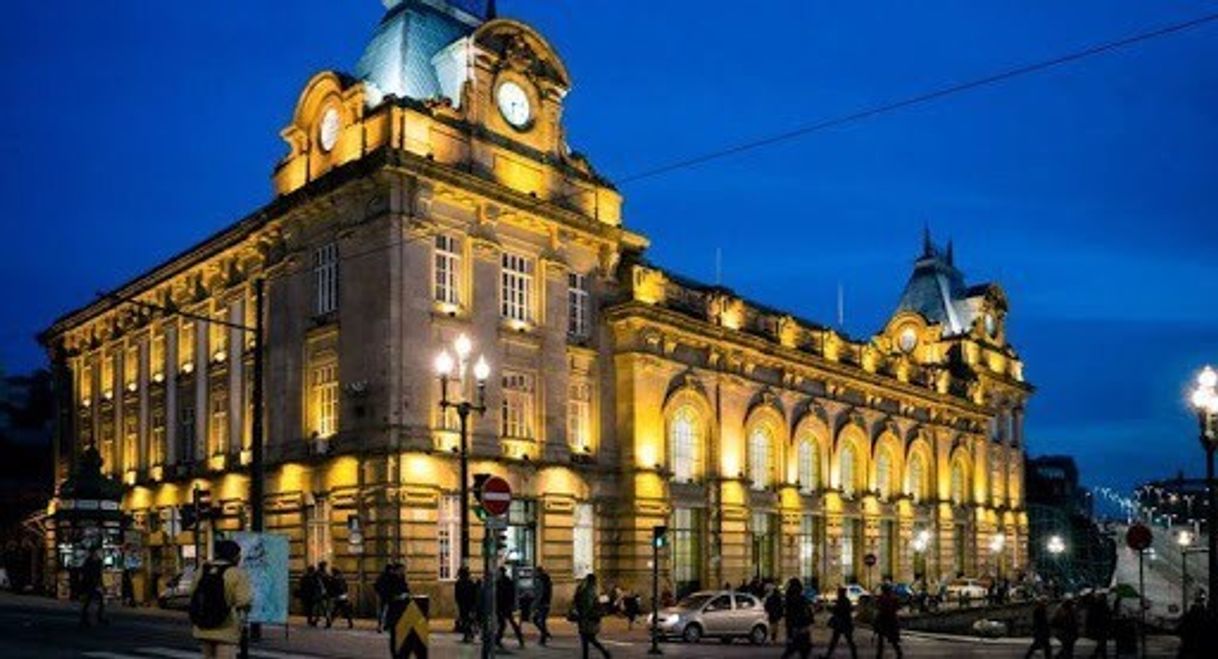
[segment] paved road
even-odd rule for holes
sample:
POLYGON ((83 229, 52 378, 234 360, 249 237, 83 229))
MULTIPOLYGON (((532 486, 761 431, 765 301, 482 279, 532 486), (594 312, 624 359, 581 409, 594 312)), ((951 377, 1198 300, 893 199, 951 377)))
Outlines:
MULTIPOLYGON (((76 609, 65 603, 37 598, 21 598, 0 594, 0 657, 7 659, 43 658, 100 659, 190 659, 200 656, 190 639, 188 626, 182 614, 143 609, 119 609, 112 612, 110 625, 80 629, 76 609)), ((366 628, 324 630, 293 625, 286 639, 281 628, 268 629, 264 641, 258 644, 251 655, 257 659, 388 658, 387 638, 366 628)), ((1016 640, 990 642, 949 640, 906 634, 905 656, 917 658, 959 657, 964 658, 1023 657, 1024 642, 1016 640)), ((743 644, 724 646, 714 642, 699 645, 663 644, 665 657, 780 657, 781 650, 773 646, 756 647, 743 644)), ((644 658, 649 644, 644 630, 627 631, 620 621, 608 621, 604 641, 616 658, 644 658)), ((513 650, 513 656, 564 659, 579 657, 578 641, 567 623, 556 622, 558 636, 547 649, 531 644, 523 650, 513 650)), ((434 633, 432 656, 442 659, 472 659, 478 656, 478 646, 462 646, 453 634, 434 633)), ((1155 639, 1152 656, 1174 657, 1169 639, 1155 639)), ((817 657, 825 649, 827 630, 822 627, 816 630, 817 657)), ((859 629, 860 650, 871 632, 859 629)), ((1079 646, 1083 656, 1090 655, 1090 646, 1079 646)), ((874 651, 863 651, 864 657, 872 657, 874 651)), ((848 656, 839 649, 838 657, 848 656)))

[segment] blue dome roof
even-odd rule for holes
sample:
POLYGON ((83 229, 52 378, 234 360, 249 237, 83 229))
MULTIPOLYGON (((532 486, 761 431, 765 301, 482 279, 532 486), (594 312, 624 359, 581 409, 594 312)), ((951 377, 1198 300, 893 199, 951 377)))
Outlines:
POLYGON ((443 95, 431 59, 445 47, 473 32, 482 23, 485 2, 467 0, 459 2, 440 0, 400 0, 385 3, 390 7, 356 67, 356 76, 376 87, 373 102, 379 102, 381 94, 421 100, 443 95))

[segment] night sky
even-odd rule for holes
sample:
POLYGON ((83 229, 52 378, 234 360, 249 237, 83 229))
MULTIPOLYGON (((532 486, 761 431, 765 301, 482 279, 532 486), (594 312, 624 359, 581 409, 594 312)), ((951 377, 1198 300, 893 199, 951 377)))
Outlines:
MULTIPOLYGON (((1038 390, 1029 410, 1029 451, 1074 453, 1087 484, 1125 486, 1139 479, 1201 469, 1201 454, 1183 397, 1196 368, 1218 355, 1218 22, 1030 77, 798 139, 756 152, 624 186, 627 225, 653 239, 650 259, 687 275, 713 281, 716 248, 723 248, 723 282, 746 296, 827 323, 835 322, 838 284, 845 288, 847 332, 860 337, 882 328, 908 276, 925 223, 941 241, 951 236, 969 281, 998 280, 1011 300, 1009 331, 1038 390)), ((7 2, 0 30, 0 62, 8 91, 0 109, 3 304, 0 308, 0 364, 6 372, 29 370, 44 361, 32 337, 60 313, 89 301, 97 290, 117 285, 269 201, 271 168, 286 150, 277 133, 289 119, 303 83, 320 68, 352 69, 382 11, 378 1, 53 2, 7 2)), ((1214 11, 1218 2, 1121 0, 985 2, 909 2, 500 0, 500 13, 532 23, 558 47, 575 79, 566 114, 570 143, 612 179, 669 162, 1214 11)))

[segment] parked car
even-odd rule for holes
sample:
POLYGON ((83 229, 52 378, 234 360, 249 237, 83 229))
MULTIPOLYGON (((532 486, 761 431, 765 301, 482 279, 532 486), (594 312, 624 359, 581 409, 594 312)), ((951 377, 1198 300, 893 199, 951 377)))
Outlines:
POLYGON ((768 620, 761 600, 748 593, 723 591, 701 591, 689 595, 672 607, 661 609, 658 616, 657 628, 661 639, 679 638, 689 643, 696 643, 707 637, 718 638, 725 642, 730 642, 738 638, 747 638, 752 644, 762 644, 767 641, 769 630, 768 620))
POLYGON ((947 600, 953 602, 963 600, 984 601, 988 594, 988 587, 978 579, 961 578, 954 580, 947 585, 947 600))
POLYGON ((189 609, 190 595, 194 579, 194 567, 189 567, 182 572, 175 575, 168 580, 165 587, 158 595, 158 604, 161 608, 170 609, 189 609))

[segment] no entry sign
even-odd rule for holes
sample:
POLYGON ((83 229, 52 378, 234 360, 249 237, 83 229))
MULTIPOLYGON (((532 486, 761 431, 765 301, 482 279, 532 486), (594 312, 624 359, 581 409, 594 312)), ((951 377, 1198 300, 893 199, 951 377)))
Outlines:
POLYGON ((1126 540, 1128 546, 1136 551, 1142 551, 1150 547, 1153 539, 1152 533, 1148 527, 1140 523, 1135 523, 1127 529, 1126 540))
POLYGON ((482 507, 488 515, 496 517, 501 516, 507 513, 512 499, 510 484, 503 478, 496 476, 492 476, 483 483, 481 495, 482 507))
POLYGON ((872 553, 865 554, 864 561, 865 565, 869 567, 876 565, 877 559, 876 555, 872 553))

